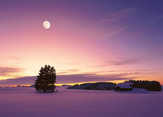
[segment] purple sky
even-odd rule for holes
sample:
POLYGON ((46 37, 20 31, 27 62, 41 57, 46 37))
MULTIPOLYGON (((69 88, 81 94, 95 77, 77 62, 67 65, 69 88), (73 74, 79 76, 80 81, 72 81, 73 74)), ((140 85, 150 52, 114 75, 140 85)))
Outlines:
POLYGON ((0 55, 1 59, 0 64, 0 79, 3 79, 15 77, 37 75, 39 68, 45 64, 54 65, 58 74, 91 74, 101 76, 99 75, 117 76, 121 75, 122 78, 146 79, 163 81, 162 77, 163 75, 162 71, 163 67, 163 38, 162 40, 163 32, 163 0, 124 0, 126 1, 118 0, 38 0, 40 1, 32 0, 0 0, 0 29, 0 55), (52 26, 49 30, 45 30, 41 25, 44 20, 50 21, 52 26))

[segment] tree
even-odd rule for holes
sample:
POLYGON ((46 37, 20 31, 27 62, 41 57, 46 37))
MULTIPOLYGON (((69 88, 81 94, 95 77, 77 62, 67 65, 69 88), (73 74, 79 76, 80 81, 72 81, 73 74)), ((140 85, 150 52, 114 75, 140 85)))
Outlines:
POLYGON ((42 66, 39 72, 39 76, 38 74, 36 81, 35 82, 35 87, 38 92, 45 92, 43 93, 50 92, 54 92, 55 90, 56 76, 56 72, 55 68, 50 66, 51 65, 45 65, 43 68, 42 66))

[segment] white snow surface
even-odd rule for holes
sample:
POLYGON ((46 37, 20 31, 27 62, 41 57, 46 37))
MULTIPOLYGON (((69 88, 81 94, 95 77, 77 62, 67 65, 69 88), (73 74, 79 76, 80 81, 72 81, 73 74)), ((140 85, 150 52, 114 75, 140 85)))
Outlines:
POLYGON ((163 117, 163 92, 155 92, 139 91, 135 89, 134 91, 128 92, 103 91, 87 90, 78 90, 66 89, 63 87, 57 87, 57 93, 51 93, 45 94, 37 93, 34 88, 28 87, 18 87, 16 88, 0 88, 0 117, 163 117))
POLYGON ((116 88, 117 87, 124 88, 131 88, 131 86, 129 86, 133 83, 126 82, 125 83, 121 83, 117 84, 116 88))

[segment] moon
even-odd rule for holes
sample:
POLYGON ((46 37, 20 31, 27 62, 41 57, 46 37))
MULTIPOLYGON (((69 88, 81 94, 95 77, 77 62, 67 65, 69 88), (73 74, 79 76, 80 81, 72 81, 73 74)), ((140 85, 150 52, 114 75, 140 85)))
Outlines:
POLYGON ((50 29, 51 25, 51 23, 50 22, 46 20, 47 21, 43 21, 42 25, 44 29, 50 29))

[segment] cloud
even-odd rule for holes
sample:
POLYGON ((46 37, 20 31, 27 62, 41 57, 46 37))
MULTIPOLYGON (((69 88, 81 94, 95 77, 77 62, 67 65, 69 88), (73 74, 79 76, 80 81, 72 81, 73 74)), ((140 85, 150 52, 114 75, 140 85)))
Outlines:
POLYGON ((141 62, 141 60, 137 58, 118 58, 120 59, 111 60, 107 61, 104 63, 100 65, 97 65, 97 67, 101 67, 114 66, 120 66, 129 65, 133 65, 137 64, 141 62))
POLYGON ((120 21, 122 22, 122 20, 125 21, 125 19, 128 19, 130 15, 134 13, 135 12, 135 8, 122 8, 124 9, 117 10, 113 12, 101 20, 102 22, 107 23, 111 23, 111 24, 115 23, 115 24, 120 21))
POLYGON ((91 75, 91 73, 89 74, 78 74, 62 75, 58 75, 57 78, 57 82, 62 83, 66 82, 70 83, 81 82, 98 81, 105 81, 120 80, 128 80, 133 78, 130 77, 129 79, 128 74, 117 74, 101 75, 97 75, 93 73, 91 75))
POLYGON ((127 29, 128 26, 114 26, 113 30, 114 28, 114 30, 109 31, 109 33, 106 33, 104 36, 104 38, 109 38, 113 36, 118 34, 127 29))
POLYGON ((22 68, 12 67, 0 67, 0 76, 7 76, 14 73, 18 73, 23 71, 23 69, 22 68))
POLYGON ((1 61, 1 66, 4 62, 5 64, 2 66, 6 66, 6 62, 7 64, 8 65, 16 65, 21 63, 22 59, 20 57, 14 56, 6 56, 0 55, 1 61))
MULTIPOLYGON (((79 74, 71 74, 61 75, 57 75, 57 82, 58 84, 71 83, 86 82, 96 81, 97 82, 109 81, 118 80, 128 80, 132 79, 132 77, 128 77, 129 73, 121 73, 117 74, 103 75, 97 75, 93 72, 94 73, 89 73, 85 74, 87 73, 79 74)), ((36 77, 37 76, 26 76, 28 77, 23 77, 11 79, 3 80, 0 81, 0 84, 13 84, 11 85, 16 84, 34 84, 36 77)))
POLYGON ((122 8, 124 9, 117 10, 112 12, 100 20, 101 23, 105 25, 103 26, 108 29, 106 30, 109 32, 104 32, 107 34, 103 35, 106 37, 104 38, 109 38, 118 34, 124 31, 128 28, 128 24, 127 22, 135 12, 136 11, 135 8, 122 8))
POLYGON ((66 70, 62 72, 58 72, 58 74, 70 74, 75 73, 81 71, 78 69, 69 69, 67 70, 66 70))
POLYGON ((117 66, 122 65, 130 65, 135 64, 140 62, 140 60, 135 58, 130 58, 128 59, 120 60, 110 61, 110 64, 113 65, 119 65, 117 66))

